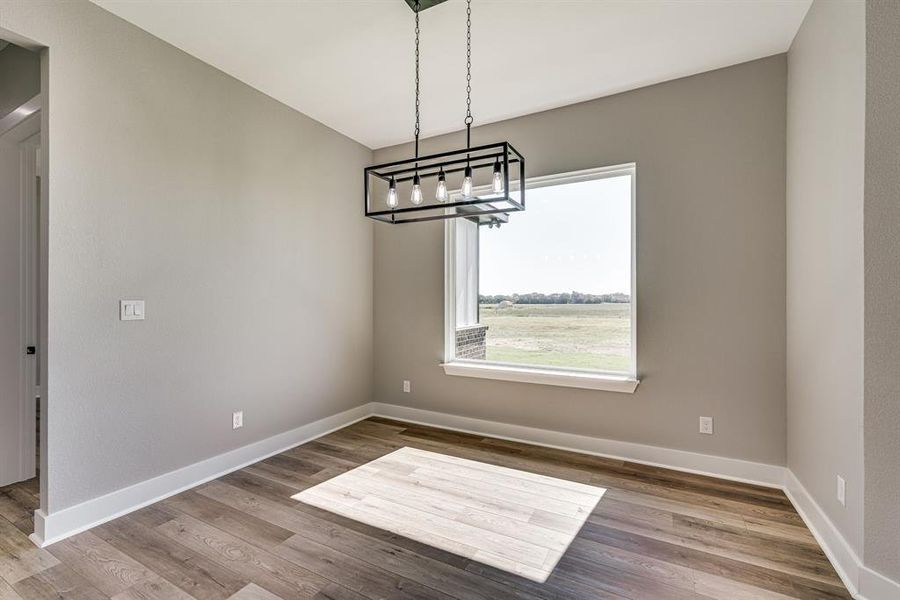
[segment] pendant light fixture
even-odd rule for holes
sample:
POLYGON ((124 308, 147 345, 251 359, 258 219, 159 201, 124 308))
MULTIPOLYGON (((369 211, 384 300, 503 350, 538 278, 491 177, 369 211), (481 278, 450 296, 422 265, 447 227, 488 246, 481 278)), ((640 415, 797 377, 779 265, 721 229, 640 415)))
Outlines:
POLYGON ((421 11, 446 0, 405 0, 414 11, 415 31, 415 117, 413 157, 364 168, 365 216, 391 224, 458 218, 466 218, 479 224, 496 225, 507 221, 509 213, 525 210, 525 159, 506 141, 472 147, 471 142, 471 127, 474 121, 471 109, 471 0, 466 0, 466 113, 464 121, 466 132, 466 144, 464 148, 423 156, 419 156, 420 112, 419 44, 420 40, 419 16, 421 11))

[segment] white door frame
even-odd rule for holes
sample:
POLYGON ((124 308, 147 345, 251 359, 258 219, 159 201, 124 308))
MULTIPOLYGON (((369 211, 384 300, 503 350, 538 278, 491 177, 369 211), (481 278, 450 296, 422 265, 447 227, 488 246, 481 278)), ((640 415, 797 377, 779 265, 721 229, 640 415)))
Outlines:
POLYGON ((20 167, 20 270, 20 392, 21 404, 20 415, 20 433, 19 472, 20 480, 33 478, 36 473, 36 399, 40 396, 38 361, 42 351, 39 345, 39 289, 39 211, 40 203, 38 181, 40 174, 40 131, 34 133, 19 143, 20 167), (30 355, 26 354, 26 347, 35 347, 38 354, 30 355))

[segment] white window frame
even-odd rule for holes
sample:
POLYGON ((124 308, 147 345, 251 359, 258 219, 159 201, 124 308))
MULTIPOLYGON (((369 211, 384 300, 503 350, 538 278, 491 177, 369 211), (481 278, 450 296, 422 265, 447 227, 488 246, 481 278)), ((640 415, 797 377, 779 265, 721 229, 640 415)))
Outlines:
MULTIPOLYGON (((535 367, 516 364, 456 358, 457 300, 457 218, 445 221, 445 343, 443 368, 446 375, 450 375, 618 392, 633 393, 638 385, 637 364, 636 223, 636 163, 582 170, 555 175, 528 178, 525 183, 529 189, 595 180, 628 175, 631 179, 631 305, 631 372, 626 374, 561 367, 535 367)), ((477 245, 474 251, 477 262, 477 245)), ((471 257, 473 248, 468 250, 471 257)))

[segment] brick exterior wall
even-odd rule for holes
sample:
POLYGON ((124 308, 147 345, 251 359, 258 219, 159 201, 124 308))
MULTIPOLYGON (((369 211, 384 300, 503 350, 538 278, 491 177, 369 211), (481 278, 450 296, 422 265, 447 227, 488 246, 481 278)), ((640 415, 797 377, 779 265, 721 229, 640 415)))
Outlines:
POLYGON ((456 329, 456 358, 465 359, 473 359, 484 360, 486 357, 486 337, 488 326, 484 325, 474 325, 456 329))

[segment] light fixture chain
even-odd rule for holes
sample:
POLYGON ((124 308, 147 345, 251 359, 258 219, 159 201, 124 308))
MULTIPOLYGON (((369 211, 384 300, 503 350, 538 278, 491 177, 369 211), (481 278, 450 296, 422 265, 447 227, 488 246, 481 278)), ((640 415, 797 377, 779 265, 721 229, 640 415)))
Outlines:
POLYGON ((420 2, 417 0, 415 4, 415 128, 414 132, 415 140, 415 156, 418 157, 419 151, 420 119, 420 58, 419 47, 420 33, 419 20, 420 2))
POLYGON ((466 128, 466 146, 449 152, 441 152, 420 157, 419 148, 421 130, 420 113, 420 13, 423 5, 428 8, 446 0, 405 0, 414 9, 415 55, 415 156, 364 168, 364 200, 366 217, 394 224, 463 218, 478 225, 498 226, 505 221, 507 214, 525 210, 525 158, 505 142, 473 147, 471 141, 471 131, 474 120, 472 110, 472 0, 466 0, 466 108, 464 121, 466 128), (479 170, 479 175, 488 173, 479 169, 490 167, 489 158, 494 158, 492 177, 488 188, 491 194, 481 194, 481 185, 476 189, 475 170, 479 170), (373 207, 372 191, 386 182, 388 191, 385 201, 387 210, 373 207), (410 191, 409 206, 402 206, 397 189, 401 184, 410 191), (458 192, 448 189, 448 175, 457 183, 460 170, 462 177, 458 192), (423 182, 429 190, 434 189, 434 202, 425 202, 423 182), (510 181, 510 163, 515 163, 519 181, 510 181), (509 191, 510 183, 519 183, 516 200, 509 191), (430 182, 436 176, 438 185, 432 188, 430 182), (470 164, 474 153, 476 162, 474 167, 470 164), (503 213, 501 217, 491 215, 503 213))
POLYGON ((471 147, 470 138, 470 130, 473 119, 471 108, 471 19, 471 0, 467 0, 467 20, 466 24, 467 28, 467 73, 466 80, 467 108, 465 122, 467 130, 467 147, 471 147))

